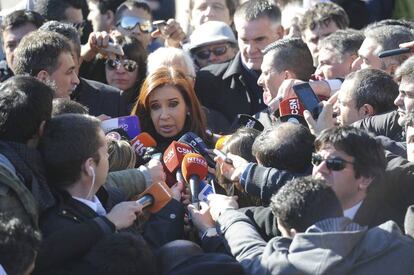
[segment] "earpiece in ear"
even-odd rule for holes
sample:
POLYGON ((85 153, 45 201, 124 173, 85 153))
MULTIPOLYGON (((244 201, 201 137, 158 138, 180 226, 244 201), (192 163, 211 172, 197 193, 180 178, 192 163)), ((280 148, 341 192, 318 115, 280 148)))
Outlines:
POLYGON ((95 174, 94 168, 91 166, 89 166, 89 170, 92 176, 93 175, 95 174))

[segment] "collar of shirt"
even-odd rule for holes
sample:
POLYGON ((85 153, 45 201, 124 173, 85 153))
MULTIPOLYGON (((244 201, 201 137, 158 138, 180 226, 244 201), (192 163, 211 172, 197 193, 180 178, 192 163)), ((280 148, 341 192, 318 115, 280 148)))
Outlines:
POLYGON ((360 201, 359 203, 350 208, 345 210, 344 212, 344 216, 352 220, 353 220, 355 216, 363 201, 360 201))
POLYGON ((99 215, 102 216, 107 214, 106 210, 105 209, 100 201, 96 195, 91 199, 93 200, 88 200, 86 199, 73 196, 72 197, 77 200, 81 202, 86 205, 94 211, 99 215))

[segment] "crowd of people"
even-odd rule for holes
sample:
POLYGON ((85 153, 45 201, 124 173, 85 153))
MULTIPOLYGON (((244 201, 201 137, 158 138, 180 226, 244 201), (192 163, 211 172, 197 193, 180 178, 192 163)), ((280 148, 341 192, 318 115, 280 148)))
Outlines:
POLYGON ((1 34, 4 58, 0 64, 0 275, 41 274, 160 274, 412 274, 414 263, 414 22, 410 0, 405 9, 395 1, 207 0, 171 1, 164 0, 27 0, 26 9, 16 9, 1 13, 1 34), (180 17, 185 1, 188 18, 180 17))

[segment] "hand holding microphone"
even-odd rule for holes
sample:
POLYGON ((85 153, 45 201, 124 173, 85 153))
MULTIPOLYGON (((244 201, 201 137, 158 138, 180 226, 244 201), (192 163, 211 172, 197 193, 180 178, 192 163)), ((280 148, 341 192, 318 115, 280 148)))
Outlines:
POLYGON ((128 202, 122 202, 114 206, 111 210, 106 216, 115 226, 117 230, 123 229, 128 227, 131 226, 136 219, 138 215, 142 214, 143 205, 136 203, 135 201, 131 202, 130 201, 128 202))
POLYGON ((147 167, 151 176, 152 182, 153 183, 160 182, 164 182, 166 178, 162 163, 159 160, 155 159, 151 159, 145 166, 147 167))

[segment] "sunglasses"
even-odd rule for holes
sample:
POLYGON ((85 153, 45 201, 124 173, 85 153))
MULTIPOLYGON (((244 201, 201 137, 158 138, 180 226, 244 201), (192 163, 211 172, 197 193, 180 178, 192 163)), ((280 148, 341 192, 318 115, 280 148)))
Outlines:
POLYGON ((138 65, 136 61, 127 59, 123 60, 115 59, 116 60, 110 59, 109 58, 106 62, 107 68, 110 70, 114 70, 119 69, 121 65, 122 65, 125 70, 129 72, 134 72, 138 67, 138 65))
POLYGON ((325 158, 319 154, 314 153, 313 152, 311 161, 314 166, 318 166, 324 161, 326 162, 326 166, 329 170, 334 171, 339 171, 343 170, 346 166, 347 162, 349 164, 355 164, 352 162, 350 162, 343 159, 339 157, 327 158, 325 158))
POLYGON ((141 32, 146 33, 150 33, 153 29, 153 27, 151 22, 152 21, 139 18, 140 17, 125 16, 116 24, 117 28, 119 26, 124 29, 127 30, 131 31, 132 30, 138 25, 141 32))
POLYGON ((211 49, 205 49, 194 52, 194 55, 199 59, 205 60, 209 58, 212 52, 215 56, 221 56, 225 54, 226 54, 228 48, 227 44, 222 46, 215 47, 211 49))

